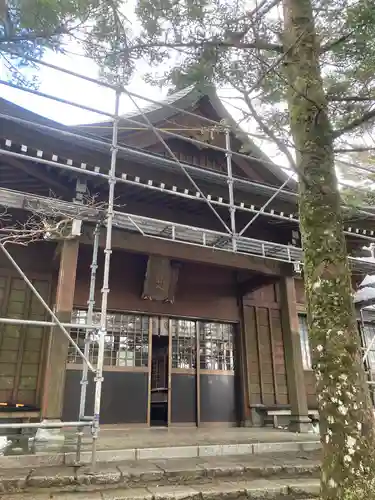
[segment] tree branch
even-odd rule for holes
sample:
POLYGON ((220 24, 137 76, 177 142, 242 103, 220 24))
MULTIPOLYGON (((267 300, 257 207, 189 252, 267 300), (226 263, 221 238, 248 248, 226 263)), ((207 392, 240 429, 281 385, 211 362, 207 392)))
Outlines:
POLYGON ((16 43, 20 42, 31 41, 35 41, 40 39, 45 41, 55 36, 67 35, 71 32, 64 27, 60 27, 52 31, 43 31, 36 33, 28 33, 20 35, 4 36, 0 36, 0 44, 16 43))
POLYGON ((331 102, 360 102, 375 101, 375 95, 373 96, 339 96, 327 94, 327 100, 331 102))
POLYGON ((339 137, 345 133, 349 132, 358 127, 375 118, 375 109, 363 114, 361 117, 355 119, 340 129, 336 130, 333 131, 333 138, 335 139, 339 137))
POLYGON ((293 157, 289 150, 282 141, 276 135, 272 130, 263 120, 254 107, 248 94, 244 92, 243 96, 245 102, 249 109, 251 114, 265 134, 269 136, 274 142, 279 149, 287 158, 290 164, 291 170, 297 171, 297 167, 293 157))
POLYGON ((335 148, 334 151, 336 153, 343 153, 360 152, 364 152, 371 151, 375 150, 375 147, 368 147, 364 146, 362 147, 358 146, 360 147, 346 148, 335 148))
POLYGON ((337 39, 322 46, 320 52, 322 54, 327 52, 338 46, 348 40, 354 33, 354 30, 349 33, 344 35, 337 39))
POLYGON ((190 41, 192 42, 161 42, 139 43, 135 44, 127 49, 116 52, 115 55, 124 54, 144 49, 157 48, 175 49, 182 48, 195 48, 200 49, 208 47, 223 48, 252 49, 257 49, 266 50, 283 53, 283 46, 269 43, 263 40, 257 40, 247 43, 233 39, 223 40, 213 39, 211 40, 203 40, 200 42, 190 41))

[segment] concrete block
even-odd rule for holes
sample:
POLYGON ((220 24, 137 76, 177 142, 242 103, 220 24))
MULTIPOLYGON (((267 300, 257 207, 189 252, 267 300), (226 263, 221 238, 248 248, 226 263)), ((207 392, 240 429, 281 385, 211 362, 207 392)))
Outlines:
POLYGON ((243 474, 244 470, 244 466, 241 464, 230 462, 217 461, 216 464, 214 460, 210 460, 206 463, 202 464, 203 469, 204 468, 205 472, 208 477, 216 477, 214 478, 233 476, 239 476, 243 474))
POLYGON ((300 450, 298 442, 282 442, 278 443, 255 443, 253 446, 254 454, 282 452, 297 452, 300 450))
POLYGON ((46 467, 38 468, 31 473, 27 480, 27 486, 31 487, 40 488, 62 487, 70 485, 75 484, 75 471, 73 467, 46 467))
POLYGON ((197 457, 198 453, 197 446, 182 446, 178 447, 171 447, 149 448, 137 449, 136 459, 141 460, 146 459, 150 460, 155 459, 184 458, 190 458, 197 457))
POLYGON ((124 481, 127 481, 131 483, 138 483, 144 481, 144 482, 160 480, 164 475, 164 471, 156 465, 152 463, 144 461, 136 461, 132 463, 119 464, 118 468, 122 475, 124 481))
POLYGON ((253 454, 253 444, 249 443, 244 443, 246 444, 232 444, 222 445, 222 455, 242 455, 253 454))
MULTIPOLYGON (((97 463, 103 462, 107 463, 112 462, 119 462, 129 460, 135 460, 136 456, 136 449, 125 449, 121 450, 99 450, 97 453, 97 463)), ((92 455, 91 451, 85 451, 81 453, 81 462, 79 463, 86 464, 91 463, 92 455)), ((65 454, 64 460, 66 465, 75 464, 76 460, 76 454, 72 452, 65 454)))
POLYGON ((37 492, 39 493, 26 493, 8 494, 4 496, 4 500, 51 500, 51 494, 49 493, 41 493, 37 492))
POLYGON ((194 498, 198 498, 200 496, 200 492, 197 490, 187 486, 176 486, 172 486, 150 487, 148 489, 155 499, 158 500, 170 499, 177 500, 190 500, 194 498))
POLYGON ((11 468, 25 468, 29 467, 31 468, 41 466, 47 466, 64 465, 64 454, 61 453, 59 454, 39 453, 34 455, 16 455, 12 456, 0 457, 0 469, 11 468))
POLYGON ((106 485, 117 484, 122 481, 122 475, 120 471, 117 467, 110 467, 100 468, 98 465, 97 471, 93 474, 90 473, 90 468, 84 469, 79 469, 77 476, 77 481, 79 484, 90 485, 106 485))
POLYGON ((320 490, 320 483, 318 479, 314 480, 315 479, 301 479, 299 480, 292 480, 286 481, 288 488, 288 493, 292 494, 292 495, 305 498, 309 497, 319 496, 320 490))
POLYGON ((202 446, 198 446, 198 453, 200 457, 221 456, 222 456, 223 452, 223 446, 221 445, 200 445, 202 446))
POLYGON ((321 450, 322 446, 320 442, 318 441, 309 441, 305 442, 299 443, 301 451, 307 452, 312 451, 317 451, 321 450))
MULTIPOLYGON (((49 496, 54 500, 102 500, 102 495, 98 492, 91 491, 89 492, 71 492, 57 493, 53 493, 52 498, 51 495, 49 496)), ((36 496, 32 498, 34 499, 35 497, 35 500, 39 500, 40 499, 36 496)))
POLYGON ((248 497, 256 499, 257 498, 266 498, 270 496, 277 495, 286 495, 288 492, 288 487, 282 484, 278 484, 278 482, 271 481, 264 479, 257 479, 259 480, 250 481, 244 484, 244 488, 246 493, 248 497))
POLYGON ((203 467, 198 463, 197 464, 197 459, 177 459, 172 461, 168 460, 158 460, 154 462, 163 472, 168 481, 172 482, 174 481, 178 481, 182 483, 186 481, 200 478, 205 475, 205 471, 203 467))
POLYGON ((239 488, 236 483, 224 482, 218 483, 205 484, 200 487, 195 488, 201 493, 203 500, 215 500, 219 497, 221 499, 232 499, 234 500, 238 498, 242 495, 245 496, 245 492, 239 488))
POLYGON ((22 491, 26 485, 26 480, 29 473, 30 475, 30 470, 26 468, 25 469, 16 471, 8 470, 2 470, 0 476, 0 495, 4 493, 5 494, 11 492, 15 492, 22 491))
POLYGON ((102 491, 102 499, 105 500, 152 500, 152 494, 145 488, 128 488, 124 489, 121 489, 102 491))

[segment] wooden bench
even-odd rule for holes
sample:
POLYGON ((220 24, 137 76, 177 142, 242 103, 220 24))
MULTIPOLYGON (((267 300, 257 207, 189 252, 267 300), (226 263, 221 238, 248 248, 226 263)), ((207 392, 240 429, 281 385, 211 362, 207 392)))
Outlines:
MULTIPOLYGON (((260 427, 264 427, 270 422, 272 422, 272 426, 277 429, 278 425, 278 418, 282 416, 291 416, 292 414, 290 405, 269 405, 258 404, 252 405, 250 407, 257 423, 260 423, 260 427)), ((308 409, 308 416, 313 423, 319 421, 319 413, 317 409, 308 409)))
MULTIPOLYGON (((3 426, 7 423, 29 423, 33 421, 40 421, 40 409, 34 406, 26 405, 15 405, 2 403, 0 406, 0 422, 3 426)), ((10 434, 29 434, 30 432, 35 433, 35 429, 32 430, 28 429, 12 429, 15 431, 10 434)), ((0 428, 0 435, 8 434, 5 428, 0 428)))

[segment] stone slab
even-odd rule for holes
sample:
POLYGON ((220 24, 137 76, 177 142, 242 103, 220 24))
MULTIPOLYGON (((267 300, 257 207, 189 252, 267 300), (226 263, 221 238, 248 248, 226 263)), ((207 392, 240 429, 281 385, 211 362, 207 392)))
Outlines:
MULTIPOLYGON (((90 491, 92 492, 81 492, 83 493, 77 492, 55 493, 50 494, 50 499, 57 500, 102 500, 102 496, 101 496, 100 492, 96 492, 90 491)), ((33 497, 37 500, 39 500, 39 498, 37 497, 33 497)))
POLYGON ((51 500, 51 494, 49 493, 19 493, 15 494, 9 493, 7 495, 2 497, 5 500, 51 500))
POLYGON ((288 492, 297 496, 318 496, 320 492, 320 482, 317 478, 316 480, 312 479, 298 479, 300 480, 293 479, 288 480, 278 480, 278 483, 282 483, 288 486, 288 492))
MULTIPOLYGON (((123 450, 101 450, 97 451, 97 461, 106 463, 111 462, 119 462, 127 460, 136 460, 136 449, 125 449, 123 450)), ((85 464, 90 464, 92 455, 90 451, 83 451, 81 455, 80 463, 85 464)), ((76 454, 72 452, 73 453, 65 453, 64 459, 64 463, 68 465, 76 463, 76 454)))
POLYGON ((122 489, 103 491, 102 494, 102 499, 105 500, 152 500, 153 494, 145 488, 125 488, 127 489, 122 489))
POLYGON ((225 455, 241 455, 252 454, 253 452, 253 444, 247 443, 243 444, 232 444, 222 445, 222 454, 225 455))
POLYGON ((204 469, 199 462, 199 460, 195 458, 196 459, 187 459, 165 460, 157 460, 153 463, 162 470, 166 478, 173 478, 178 477, 182 482, 184 479, 192 479, 202 477, 205 473, 204 469))
POLYGON ((148 488, 149 492, 151 493, 156 500, 170 499, 177 500, 191 499, 200 497, 200 490, 195 489, 191 487, 186 486, 176 486, 168 486, 152 487, 148 488))
POLYGON ((202 446, 198 446, 198 456, 202 457, 217 456, 221 456, 223 453, 223 445, 206 445, 202 446))
POLYGON ((286 495, 288 492, 288 486, 281 484, 277 481, 271 481, 264 479, 259 479, 244 483, 245 492, 248 498, 264 498, 268 496, 279 495, 286 495))
POLYGON ((253 446, 253 450, 254 454, 270 453, 281 452, 296 452, 300 451, 299 442, 282 442, 278 443, 274 442, 272 443, 255 443, 253 446))
POLYGON ((5 468, 20 468, 27 467, 44 466, 49 466, 64 465, 64 454, 58 454, 40 453, 42 454, 28 455, 18 455, 6 456, 0 457, 0 469, 5 468))
POLYGON ((241 463, 237 463, 233 461, 222 460, 218 460, 207 458, 207 460, 200 465, 205 470, 207 477, 220 477, 236 475, 241 475, 244 471, 244 467, 241 463))
POLYGON ((36 469, 32 471, 27 479, 27 486, 37 488, 63 487, 69 485, 75 484, 75 469, 72 467, 67 467, 61 466, 59 467, 44 467, 36 469))
POLYGON ((89 470, 86 472, 83 470, 79 470, 77 474, 77 482, 81 484, 94 485, 111 485, 119 483, 122 481, 122 475, 120 471, 117 467, 108 467, 96 470, 95 474, 91 474, 89 470))
POLYGON ((118 464, 117 467, 121 473, 124 479, 127 478, 130 482, 149 481, 155 481, 160 479, 164 476, 164 471, 159 467, 155 463, 146 461, 135 461, 131 462, 127 462, 118 464))
POLYGON ((160 459, 183 458, 197 457, 198 453, 197 446, 176 446, 172 447, 148 448, 137 449, 136 459, 141 460, 147 459, 149 460, 160 459))

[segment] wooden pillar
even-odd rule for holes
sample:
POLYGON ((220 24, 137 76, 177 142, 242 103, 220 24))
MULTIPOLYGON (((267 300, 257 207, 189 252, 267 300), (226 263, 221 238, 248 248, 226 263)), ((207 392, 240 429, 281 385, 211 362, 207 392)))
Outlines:
POLYGON ((283 277, 280 281, 280 295, 282 311, 282 317, 284 344, 285 358, 288 390, 291 409, 291 413, 290 430, 294 432, 305 432, 309 430, 311 426, 311 422, 308 415, 307 397, 304 376, 299 328, 299 323, 296 302, 295 286, 293 277, 283 277))
MULTIPOLYGON (((51 331, 49 340, 42 408, 42 417, 48 419, 61 419, 63 402, 65 380, 66 364, 69 346, 69 341, 59 327, 54 327, 51 331)), ((79 240, 65 240, 62 245, 60 257, 60 264, 56 294, 55 309, 56 314, 61 322, 70 323, 73 306, 75 288, 77 263, 79 247, 79 240)))

